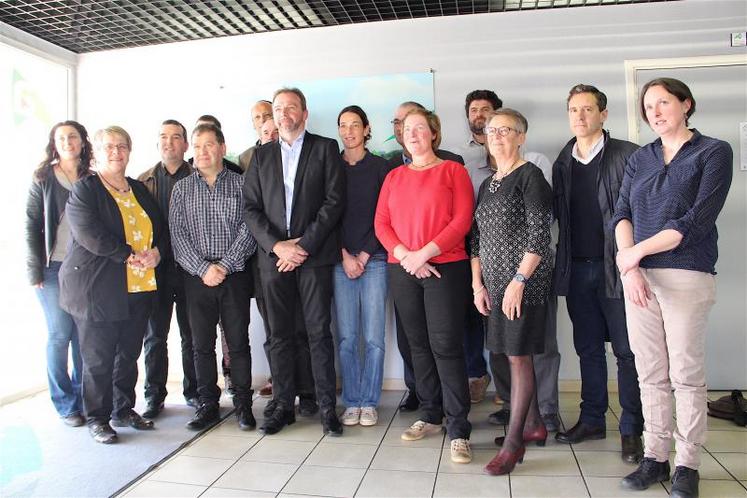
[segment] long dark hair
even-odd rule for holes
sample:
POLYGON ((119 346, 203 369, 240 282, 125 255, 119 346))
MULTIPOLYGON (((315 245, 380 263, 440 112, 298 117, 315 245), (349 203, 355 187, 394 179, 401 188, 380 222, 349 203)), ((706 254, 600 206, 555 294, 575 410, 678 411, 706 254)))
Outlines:
POLYGON ((40 162, 34 173, 35 180, 40 181, 46 180, 54 165, 59 162, 59 156, 55 144, 55 134, 58 128, 62 126, 70 126, 76 129, 81 138, 82 144, 79 163, 77 169, 77 177, 81 178, 90 174, 90 170, 92 159, 92 146, 87 131, 83 125, 73 120, 66 120, 55 124, 50 131, 48 141, 45 150, 45 156, 44 160, 40 162))

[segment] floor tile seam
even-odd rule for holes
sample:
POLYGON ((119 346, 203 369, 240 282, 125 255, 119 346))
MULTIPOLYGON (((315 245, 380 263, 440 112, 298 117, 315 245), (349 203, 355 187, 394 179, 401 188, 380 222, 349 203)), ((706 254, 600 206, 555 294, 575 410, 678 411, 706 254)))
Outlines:
POLYGON ((580 474, 580 476, 586 490, 588 497, 592 498, 591 491, 585 475, 581 466, 577 454, 576 456, 576 451, 573 446, 573 444, 570 444, 571 448, 570 448, 575 462, 580 474))
POLYGON ((438 480, 440 473, 440 467, 444 452, 443 450, 443 446, 445 442, 446 434, 442 432, 442 439, 440 449, 442 450, 438 452, 438 463, 437 461, 435 476, 431 492, 431 498, 435 495, 435 491, 438 480))
MULTIPOLYGON (((219 480, 228 472, 241 461, 240 459, 247 453, 245 452, 242 456, 238 458, 227 468, 214 480, 208 485, 208 489, 211 487, 219 480)), ((254 447, 260 440, 264 439, 264 436, 262 436, 251 446, 254 447)), ((215 427, 209 430, 208 432, 212 431, 215 427)), ((252 448, 250 447, 247 452, 252 448)), ((262 489, 261 492, 265 492, 262 489)))
MULTIPOLYGON (((373 454, 365 470, 361 479, 353 493, 353 496, 357 496, 363 481, 371 469, 372 464, 382 447, 384 438, 388 432, 392 427, 392 422, 399 412, 399 409, 397 408, 389 420, 383 435, 381 439, 376 446, 376 449, 373 454)), ((405 397, 408 393, 406 390, 402 395, 399 401, 395 404, 398 408, 403 402, 405 397)))
MULTIPOLYGON (((276 496, 282 494, 285 488, 300 470, 301 468, 308 459, 311 454, 316 450, 319 445, 325 438, 325 435, 315 443, 313 447, 304 458, 297 466, 295 470, 291 475, 286 481, 277 493, 276 496)), ((309 440, 304 442, 310 442, 309 440)))
MULTIPOLYGON (((723 468, 726 473, 741 486, 746 489, 739 479, 716 457, 713 453, 704 447, 704 451, 712 457, 721 468, 723 468)), ((743 453, 737 452, 732 452, 739 455, 743 453)), ((725 451, 721 453, 726 453, 725 451)), ((706 478, 702 480, 707 480, 706 478)))

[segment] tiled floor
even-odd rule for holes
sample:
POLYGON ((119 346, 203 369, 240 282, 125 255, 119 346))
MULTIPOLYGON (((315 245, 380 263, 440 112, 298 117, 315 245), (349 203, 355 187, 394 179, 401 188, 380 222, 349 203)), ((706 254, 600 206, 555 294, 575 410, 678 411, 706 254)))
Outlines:
MULTIPOLYGON (((486 423, 486 415, 498 408, 489 399, 471 409, 473 462, 467 465, 453 464, 449 458, 449 441, 443 436, 432 437, 416 442, 401 441, 400 434, 418 416, 395 411, 403 392, 385 391, 382 396, 378 425, 374 427, 346 427, 344 435, 338 438, 323 437, 318 419, 300 419, 277 435, 264 437, 256 432, 241 432, 232 416, 124 491, 125 496, 278 497, 293 496, 432 497, 668 497, 666 485, 657 485, 644 492, 627 492, 619 487, 620 478, 636 468, 622 462, 619 456, 619 434, 616 430, 619 406, 613 404, 608 415, 608 439, 570 446, 559 444, 550 438, 545 448, 530 447, 524 462, 510 476, 494 477, 482 474, 482 467, 497 453, 492 439, 503 432, 486 423)), ((702 457, 700 497, 747 497, 747 430, 728 422, 709 418, 709 434, 702 457)), ((578 417, 578 394, 564 393, 561 397, 561 418, 565 424, 573 425, 578 417)), ((255 403, 255 415, 260 415, 265 402, 260 397, 255 403)), ((712 399, 723 393, 710 393, 712 399)))

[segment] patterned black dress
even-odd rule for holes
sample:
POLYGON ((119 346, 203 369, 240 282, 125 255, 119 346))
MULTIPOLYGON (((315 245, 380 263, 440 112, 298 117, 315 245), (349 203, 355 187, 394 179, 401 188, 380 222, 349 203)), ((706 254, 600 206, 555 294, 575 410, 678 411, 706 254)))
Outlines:
POLYGON ((498 182, 491 176, 484 181, 479 189, 478 200, 471 236, 471 257, 480 257, 483 280, 491 301, 492 309, 488 322, 486 342, 489 350, 513 356, 543 353, 544 347, 546 307, 551 284, 552 268, 550 244, 550 236, 552 192, 540 169, 532 163, 526 162, 498 182), (502 301, 506 288, 516 273, 525 252, 530 252, 541 256, 540 263, 525 286, 522 299, 521 318, 508 320, 502 310, 502 301))

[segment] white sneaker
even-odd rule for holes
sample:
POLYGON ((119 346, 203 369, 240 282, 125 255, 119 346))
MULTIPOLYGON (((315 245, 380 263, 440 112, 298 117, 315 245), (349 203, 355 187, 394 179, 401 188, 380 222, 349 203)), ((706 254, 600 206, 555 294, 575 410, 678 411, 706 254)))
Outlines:
POLYGON ((377 411, 375 407, 362 407, 360 414, 360 425, 365 426, 373 426, 377 424, 378 420, 378 416, 377 411))
POLYGON ((414 441, 422 439, 428 435, 441 432, 442 428, 441 424, 433 424, 418 420, 413 424, 401 435, 401 439, 408 441, 414 441))
POLYGON ((472 454, 469 442, 467 439, 458 438, 451 440, 451 446, 450 444, 451 458, 452 462, 456 463, 465 464, 472 462, 472 454))
POLYGON ((343 425, 348 426, 353 426, 358 424, 360 420, 361 413, 361 409, 357 407, 350 407, 345 409, 345 410, 341 417, 341 421, 343 425))

